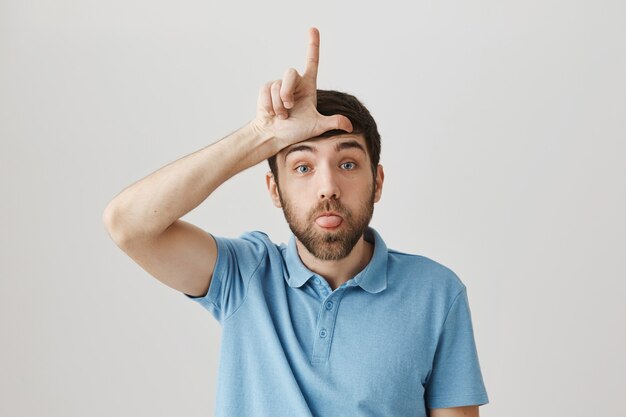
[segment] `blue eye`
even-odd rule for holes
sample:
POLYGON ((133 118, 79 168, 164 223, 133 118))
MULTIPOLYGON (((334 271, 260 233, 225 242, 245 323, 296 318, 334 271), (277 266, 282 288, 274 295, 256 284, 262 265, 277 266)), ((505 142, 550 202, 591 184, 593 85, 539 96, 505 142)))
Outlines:
POLYGON ((301 166, 296 167, 296 171, 299 173, 306 173, 310 170, 308 166, 304 165, 299 165, 301 166))
POLYGON ((340 165, 343 169, 347 170, 351 170, 355 168, 356 166, 357 165, 353 162, 347 162, 340 165))

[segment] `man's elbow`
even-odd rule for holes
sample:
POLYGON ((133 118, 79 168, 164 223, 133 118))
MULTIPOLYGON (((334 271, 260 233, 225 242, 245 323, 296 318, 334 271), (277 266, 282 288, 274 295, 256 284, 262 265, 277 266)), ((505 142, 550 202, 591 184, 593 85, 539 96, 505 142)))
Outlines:
POLYGON ((128 234, 124 232, 122 227, 120 227, 119 216, 117 216, 114 208, 109 204, 105 209, 102 214, 102 221, 105 228, 112 240, 119 246, 123 245, 128 238, 128 234))

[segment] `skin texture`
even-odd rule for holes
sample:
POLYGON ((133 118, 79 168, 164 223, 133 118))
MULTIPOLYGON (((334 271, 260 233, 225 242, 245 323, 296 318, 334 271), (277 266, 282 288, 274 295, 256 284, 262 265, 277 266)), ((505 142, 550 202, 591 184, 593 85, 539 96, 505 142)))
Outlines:
POLYGON ((436 409, 431 409, 429 417, 479 417, 479 406, 467 406, 465 407, 446 408, 436 409))
MULTIPOLYGON (((374 204, 380 200, 384 178, 383 168, 379 164, 373 177, 367 152, 355 147, 354 142, 366 149, 363 136, 350 134, 352 126, 348 118, 341 115, 323 116, 316 111, 320 37, 316 28, 310 28, 305 70, 301 76, 294 68, 287 69, 282 78, 264 84, 259 91, 256 118, 221 140, 173 162, 125 188, 108 204, 103 213, 103 222, 111 238, 126 254, 157 279, 172 288, 193 296, 204 296, 209 288, 217 256, 216 244, 210 233, 180 219, 200 204, 217 188, 231 177, 275 155, 279 164, 280 190, 270 172, 266 178, 269 193, 275 206, 286 209, 285 215, 292 228, 311 235, 307 246, 298 240, 298 252, 305 266, 327 279, 333 290, 363 269, 371 259, 373 247, 362 238, 362 229, 369 221, 374 204), (321 211, 334 211, 341 218, 341 223, 332 228, 322 227, 316 220, 321 211), (321 140, 320 135, 335 128, 349 133, 321 140), (337 240, 324 255, 319 243, 319 239, 337 240)), ((478 416, 478 406, 446 409, 432 409, 430 417, 478 416)), ((216 223, 223 219, 212 218, 216 223)))

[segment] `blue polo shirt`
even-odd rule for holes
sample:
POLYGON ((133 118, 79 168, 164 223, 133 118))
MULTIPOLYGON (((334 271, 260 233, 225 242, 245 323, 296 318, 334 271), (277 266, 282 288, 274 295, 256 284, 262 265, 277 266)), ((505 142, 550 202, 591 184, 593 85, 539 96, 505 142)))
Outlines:
POLYGON ((325 280, 308 269, 299 257, 293 235, 288 245, 272 243, 266 234, 255 231, 234 239, 216 237, 218 256, 209 290, 204 297, 189 297, 204 306, 221 325, 222 333, 215 416, 220 417, 262 416, 281 417, 378 416, 427 417, 427 408, 444 408, 488 403, 476 349, 466 288, 454 272, 429 258, 388 249, 379 234, 369 227, 364 238, 374 244, 373 257, 365 269, 333 291, 325 280))

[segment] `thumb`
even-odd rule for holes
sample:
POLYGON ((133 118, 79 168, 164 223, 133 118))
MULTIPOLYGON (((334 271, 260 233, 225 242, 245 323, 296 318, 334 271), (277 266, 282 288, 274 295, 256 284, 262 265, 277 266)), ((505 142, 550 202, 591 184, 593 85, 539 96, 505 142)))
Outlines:
POLYGON ((353 128, 352 124, 349 119, 345 116, 337 114, 332 116, 321 116, 319 124, 320 128, 323 129, 323 133, 328 131, 337 129, 346 131, 347 132, 352 132, 353 128))

